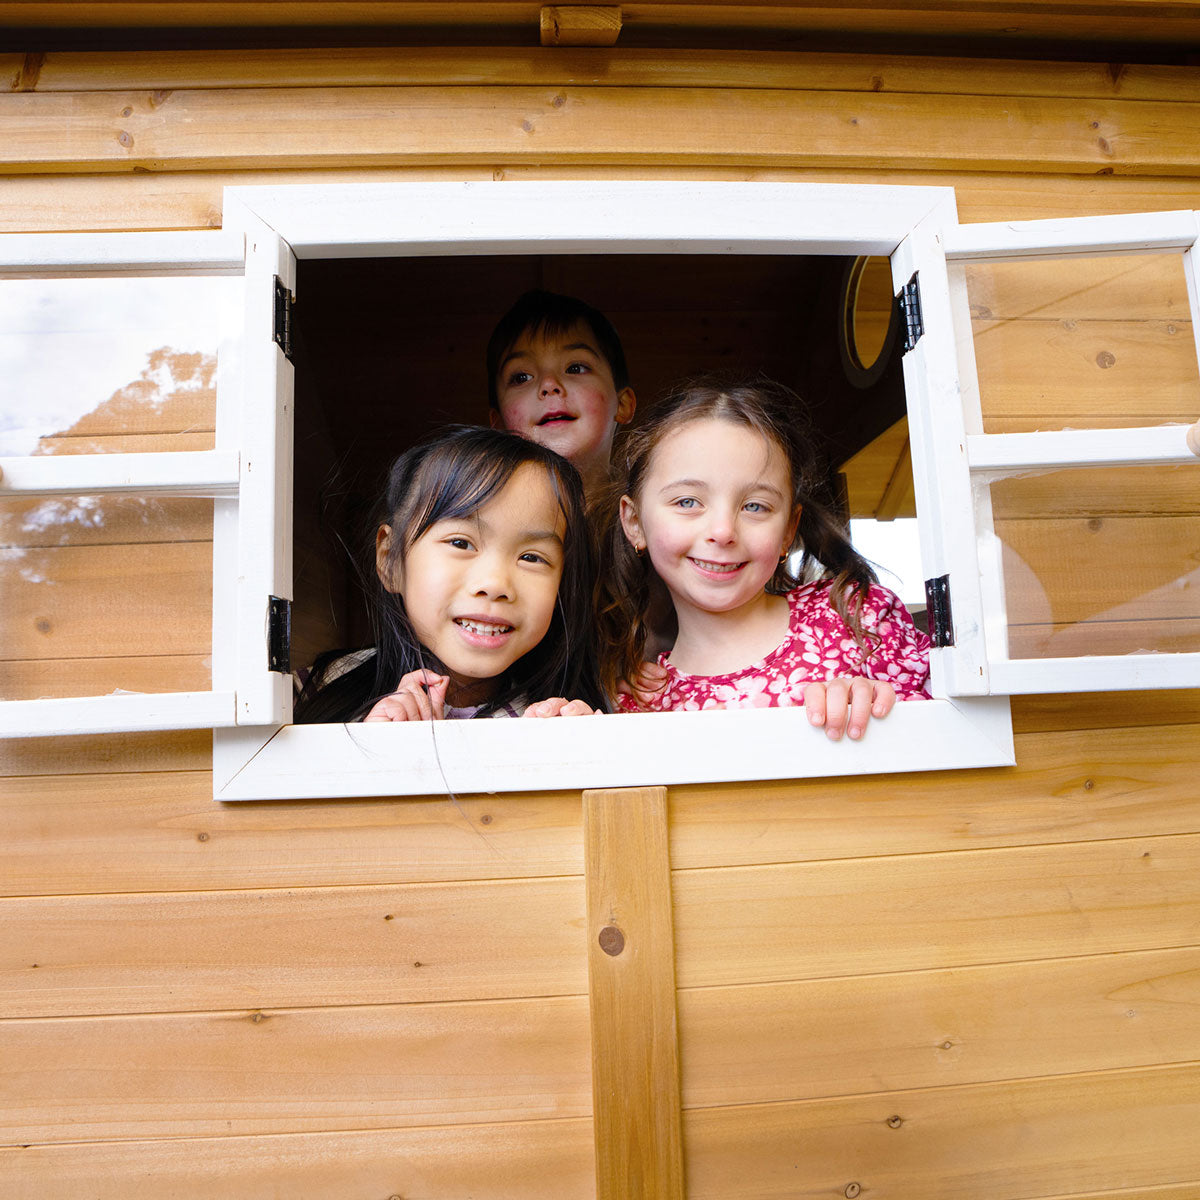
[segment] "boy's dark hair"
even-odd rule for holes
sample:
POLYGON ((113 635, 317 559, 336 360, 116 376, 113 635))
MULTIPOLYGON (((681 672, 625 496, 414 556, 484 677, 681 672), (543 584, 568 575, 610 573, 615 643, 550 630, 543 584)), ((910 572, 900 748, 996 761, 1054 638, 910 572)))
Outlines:
POLYGON ((597 679, 592 598, 594 567, 593 543, 586 524, 582 484, 576 468, 558 454, 517 435, 481 427, 459 426, 447 429, 401 455, 390 468, 385 491, 374 510, 364 539, 360 576, 366 589, 376 652, 343 674, 334 674, 345 651, 329 652, 318 659, 296 707, 295 723, 356 721, 365 715, 377 700, 393 692, 402 675, 425 667, 445 674, 444 666, 416 639, 401 596, 385 588, 376 569, 375 534, 381 523, 392 526, 386 569, 392 575, 410 547, 436 522, 471 515, 501 491, 522 465, 534 464, 547 472, 565 522, 563 573, 549 630, 539 644, 511 665, 499 679, 500 687, 478 714, 484 717, 521 698, 531 702, 555 696, 584 700, 598 710, 606 707, 597 679))
POLYGON ((486 349, 486 360, 490 407, 498 409, 497 378, 502 361, 521 337, 527 333, 550 337, 563 335, 579 323, 588 327, 596 341, 596 348, 606 361, 611 371, 617 393, 629 386, 629 374, 623 347, 614 326, 603 313, 579 299, 538 289, 525 292, 498 322, 491 335, 486 349))
POLYGON ((614 451, 615 479, 597 505, 597 524, 603 540, 601 567, 597 582, 597 619, 600 636, 601 683, 615 696, 620 681, 634 679, 642 661, 648 633, 646 614, 650 607, 652 585, 658 581, 648 556, 638 556, 626 538, 619 518, 620 497, 627 494, 637 501, 654 451, 666 436, 690 422, 715 419, 747 427, 777 445, 787 460, 792 485, 791 510, 801 512, 790 551, 765 587, 768 592, 782 596, 806 581, 827 580, 833 606, 859 642, 865 640, 859 619, 861 601, 876 578, 868 562, 852 547, 843 524, 822 500, 824 475, 815 450, 803 401, 786 386, 763 376, 746 379, 707 376, 685 384, 656 405, 645 422, 622 436, 614 451), (800 552, 798 569, 792 574, 792 555, 800 552))

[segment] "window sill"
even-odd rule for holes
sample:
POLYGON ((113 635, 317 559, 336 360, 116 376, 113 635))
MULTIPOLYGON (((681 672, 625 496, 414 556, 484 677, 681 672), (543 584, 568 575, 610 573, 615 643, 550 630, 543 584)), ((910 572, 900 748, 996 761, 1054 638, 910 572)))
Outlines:
POLYGON ((429 724, 313 725, 214 731, 214 797, 221 800, 342 798, 487 793, 822 777, 1012 765, 1014 760, 1009 703, 1006 697, 902 703, 884 721, 872 722, 862 742, 833 742, 807 724, 802 708, 659 714, 630 714, 545 721, 500 719, 429 724))

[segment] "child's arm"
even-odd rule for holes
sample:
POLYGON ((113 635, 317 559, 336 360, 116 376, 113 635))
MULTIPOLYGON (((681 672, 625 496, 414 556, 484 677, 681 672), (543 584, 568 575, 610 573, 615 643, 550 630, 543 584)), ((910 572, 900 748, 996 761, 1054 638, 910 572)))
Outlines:
POLYGON ((810 723, 817 727, 823 727, 831 740, 839 740, 844 732, 854 741, 861 738, 871 717, 882 718, 890 712, 896 701, 896 692, 891 684, 863 677, 837 677, 828 681, 811 683, 804 689, 804 704, 810 723))
POLYGON ((422 669, 407 674, 402 677, 396 691, 376 702, 363 720, 367 722, 378 721, 418 721, 439 720, 444 718, 445 699, 450 677, 422 669))

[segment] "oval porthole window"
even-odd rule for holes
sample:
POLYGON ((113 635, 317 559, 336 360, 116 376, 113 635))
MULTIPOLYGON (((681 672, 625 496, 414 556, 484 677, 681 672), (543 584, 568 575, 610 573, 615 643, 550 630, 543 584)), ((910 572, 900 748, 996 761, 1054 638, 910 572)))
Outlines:
POLYGON ((876 381, 889 360, 899 323, 899 314, 892 290, 891 264, 887 256, 862 256, 850 262, 844 277, 841 298, 840 346, 844 368, 850 383, 865 388, 876 381))

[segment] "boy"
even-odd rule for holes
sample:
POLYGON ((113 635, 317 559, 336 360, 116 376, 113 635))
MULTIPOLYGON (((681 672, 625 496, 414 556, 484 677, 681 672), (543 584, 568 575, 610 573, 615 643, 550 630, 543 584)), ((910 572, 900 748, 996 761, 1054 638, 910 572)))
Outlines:
POLYGON ((487 365, 492 426, 514 432, 560 453, 580 471, 589 500, 608 479, 610 454, 616 427, 630 422, 637 406, 620 340, 613 326, 601 312, 574 298, 535 289, 522 295, 498 323, 487 345, 487 365))

